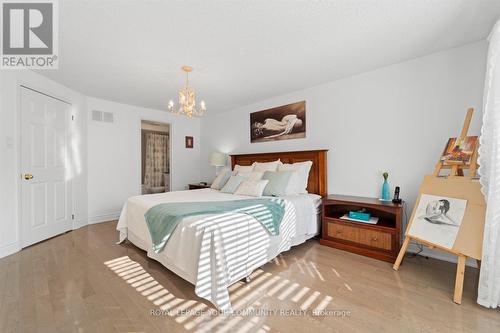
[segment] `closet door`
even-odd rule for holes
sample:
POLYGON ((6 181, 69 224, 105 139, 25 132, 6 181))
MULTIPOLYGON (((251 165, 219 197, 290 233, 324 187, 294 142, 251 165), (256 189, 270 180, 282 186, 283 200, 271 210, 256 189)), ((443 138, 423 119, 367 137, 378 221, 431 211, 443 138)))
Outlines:
POLYGON ((70 176, 68 170, 68 128, 70 113, 70 105, 56 99, 26 88, 21 88, 21 133, 22 201, 21 205, 22 227, 22 246, 24 247, 65 232, 71 229, 71 205, 70 176))

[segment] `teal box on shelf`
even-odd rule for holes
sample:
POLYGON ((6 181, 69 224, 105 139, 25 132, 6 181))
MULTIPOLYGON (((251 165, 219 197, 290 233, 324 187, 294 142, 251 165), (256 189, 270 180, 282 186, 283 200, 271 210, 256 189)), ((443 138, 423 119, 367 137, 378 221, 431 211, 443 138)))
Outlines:
POLYGON ((365 221, 369 221, 371 216, 370 213, 361 212, 351 211, 349 213, 349 218, 365 221))

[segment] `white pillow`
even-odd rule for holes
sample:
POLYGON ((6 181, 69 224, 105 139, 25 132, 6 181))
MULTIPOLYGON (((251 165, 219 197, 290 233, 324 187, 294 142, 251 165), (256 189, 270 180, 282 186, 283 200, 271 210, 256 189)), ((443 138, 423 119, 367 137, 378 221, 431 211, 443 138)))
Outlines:
POLYGON ((220 190, 227 182, 232 174, 232 171, 229 169, 225 168, 225 169, 221 171, 217 177, 216 177, 212 183, 211 188, 216 190, 220 190))
POLYGON ((255 162, 252 164, 254 167, 254 171, 264 172, 267 171, 277 171, 278 167, 278 165, 282 162, 278 159, 277 161, 261 163, 262 162, 255 162))
POLYGON ((310 170, 312 166, 312 161, 304 161, 306 162, 301 162, 290 164, 285 164, 281 163, 278 167, 278 171, 297 171, 298 174, 297 177, 292 176, 289 184, 290 188, 287 188, 287 194, 289 189, 292 191, 292 187, 295 187, 295 191, 299 194, 303 194, 308 193, 307 189, 309 174, 310 170))
POLYGON ((301 186, 299 172, 297 171, 293 171, 291 176, 285 189, 285 195, 296 195, 301 193, 301 186))
POLYGON ((241 172, 241 171, 236 174, 243 177, 245 177, 247 181, 248 180, 254 181, 261 180, 264 174, 264 172, 255 172, 257 171, 249 172, 241 172))
POLYGON ((234 194, 237 195, 250 196, 257 197, 261 197, 264 190, 269 181, 270 180, 256 180, 258 181, 244 180, 239 186, 234 194))
POLYGON ((235 165, 234 170, 234 171, 239 172, 252 172, 254 170, 254 166, 253 165, 247 166, 235 165))

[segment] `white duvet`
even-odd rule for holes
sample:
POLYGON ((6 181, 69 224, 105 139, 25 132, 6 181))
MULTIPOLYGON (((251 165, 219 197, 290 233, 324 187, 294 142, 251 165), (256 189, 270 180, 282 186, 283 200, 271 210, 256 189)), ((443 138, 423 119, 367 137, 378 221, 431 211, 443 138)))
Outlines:
POLYGON ((318 208, 320 204, 320 197, 312 194, 285 196, 285 215, 281 224, 279 236, 273 236, 253 217, 239 213, 229 213, 213 215, 203 215, 187 217, 180 223, 172 234, 163 251, 158 254, 153 251, 151 238, 144 217, 147 210, 155 205, 167 202, 197 202, 238 200, 251 199, 250 197, 222 193, 211 189, 190 190, 130 197, 123 207, 117 227, 120 243, 128 238, 133 244, 146 251, 148 256, 158 261, 184 279, 195 285, 195 294, 212 302, 215 306, 224 311, 231 311, 228 288, 231 284, 251 274, 251 272, 274 258, 280 253, 318 234, 318 208))

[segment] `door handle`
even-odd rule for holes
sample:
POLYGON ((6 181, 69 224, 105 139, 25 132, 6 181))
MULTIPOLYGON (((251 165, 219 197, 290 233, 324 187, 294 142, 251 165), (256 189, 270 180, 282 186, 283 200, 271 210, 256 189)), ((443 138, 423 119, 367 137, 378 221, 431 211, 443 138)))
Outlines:
POLYGON ((26 180, 30 180, 34 178, 35 177, 31 174, 28 173, 24 174, 24 179, 26 180))

